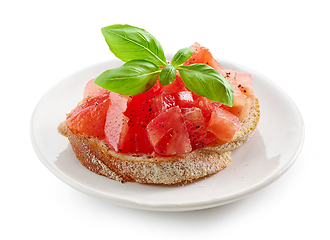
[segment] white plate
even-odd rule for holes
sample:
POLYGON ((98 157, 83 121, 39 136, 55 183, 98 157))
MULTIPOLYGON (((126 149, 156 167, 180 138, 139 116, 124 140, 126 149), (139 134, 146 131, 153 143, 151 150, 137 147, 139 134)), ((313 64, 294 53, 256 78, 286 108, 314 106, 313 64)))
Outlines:
POLYGON ((184 186, 167 186, 147 185, 136 183, 126 183, 122 184, 91 172, 83 167, 75 157, 67 139, 57 132, 57 127, 65 118, 65 114, 70 112, 82 98, 83 90, 87 81, 97 76, 104 71, 122 64, 119 60, 113 60, 94 65, 84 69, 62 80, 48 91, 42 98, 36 107, 31 122, 31 137, 34 149, 44 165, 60 179, 77 190, 95 197, 103 199, 119 205, 141 209, 165 211, 180 211, 202 209, 226 204, 240 199, 267 186, 280 177, 294 162, 303 145, 304 133, 303 121, 299 111, 289 96, 278 87, 275 83, 255 71, 234 63, 222 60, 218 60, 225 69, 234 69, 238 71, 247 72, 252 74, 255 95, 259 98, 261 109, 261 117, 258 127, 251 139, 241 147, 234 151, 232 155, 233 160, 230 166, 214 175, 184 186))

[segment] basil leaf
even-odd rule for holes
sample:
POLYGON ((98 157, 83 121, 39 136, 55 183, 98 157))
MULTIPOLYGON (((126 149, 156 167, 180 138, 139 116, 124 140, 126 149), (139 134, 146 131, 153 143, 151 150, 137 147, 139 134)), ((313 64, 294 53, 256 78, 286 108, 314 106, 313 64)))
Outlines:
POLYGON ((162 66, 167 64, 163 49, 160 43, 149 33, 143 29, 128 25, 123 25, 117 24, 102 28, 102 33, 110 49, 114 54, 118 58, 125 62, 128 62, 132 60, 144 60, 149 61, 153 63, 157 66, 162 66))
POLYGON ((116 68, 105 71, 94 80, 94 83, 100 86, 105 89, 121 94, 126 95, 135 95, 143 93, 147 91, 152 88, 160 75, 161 69, 152 63, 147 61, 141 60, 135 60, 128 62, 121 66, 116 68))
POLYGON ((187 47, 188 48, 183 48, 178 51, 174 56, 171 62, 172 65, 175 66, 175 67, 180 65, 187 61, 192 55, 193 54, 193 50, 192 49, 187 47))
POLYGON ((176 70, 175 67, 170 64, 167 64, 163 69, 160 74, 160 78, 159 79, 162 86, 165 86, 173 82, 175 78, 176 74, 176 70))
POLYGON ((234 97, 233 94, 233 89, 229 81, 222 76, 218 71, 209 66, 205 64, 194 64, 190 65, 183 65, 176 68, 179 70, 180 75, 186 87, 192 91, 197 94, 208 98, 211 100, 222 103, 229 106, 233 106, 234 97))

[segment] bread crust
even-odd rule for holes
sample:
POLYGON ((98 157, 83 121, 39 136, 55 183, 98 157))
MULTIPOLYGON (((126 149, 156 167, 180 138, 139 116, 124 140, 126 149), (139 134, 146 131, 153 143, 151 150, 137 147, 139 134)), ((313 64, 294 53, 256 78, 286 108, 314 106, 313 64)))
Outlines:
POLYGON ((250 138, 258 123, 260 116, 259 101, 256 98, 248 116, 241 121, 240 129, 236 133, 232 141, 226 144, 214 143, 203 148, 197 149, 189 153, 180 155, 163 157, 164 156, 152 156, 145 154, 128 154, 118 153, 112 150, 103 143, 97 139, 80 134, 72 133, 67 127, 65 122, 61 123, 58 128, 59 131, 62 135, 67 136, 75 155, 82 165, 91 171, 98 174, 120 182, 134 182, 154 184, 175 184, 190 181, 216 173, 225 168, 231 163, 231 152, 235 149, 240 146, 250 138))

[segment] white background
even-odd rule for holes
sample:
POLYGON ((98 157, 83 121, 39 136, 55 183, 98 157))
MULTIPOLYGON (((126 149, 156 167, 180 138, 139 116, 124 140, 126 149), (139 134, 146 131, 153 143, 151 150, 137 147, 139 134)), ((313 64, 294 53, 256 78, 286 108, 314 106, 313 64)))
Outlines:
POLYGON ((2 1, 0 5, 0 25, 1 127, 1 197, 0 212, 1 224, 0 239, 99 239, 103 238, 166 239, 301 239, 330 239, 330 234, 328 230, 330 209, 329 176, 330 168, 328 114, 330 47, 330 15, 327 1, 298 1, 284 0, 272 1, 127 1, 53 1, 2 1), (131 209, 114 205, 83 194, 65 184, 52 174, 39 160, 33 150, 30 139, 30 119, 35 106, 46 91, 63 78, 87 66, 114 58, 108 48, 100 31, 102 27, 116 23, 126 23, 146 29, 158 39, 167 53, 172 53, 183 47, 189 46, 196 41, 211 49, 214 56, 236 62, 256 70, 270 78, 289 94, 299 108, 304 119, 306 130, 304 147, 293 166, 276 182, 244 199, 225 206, 190 212, 155 212, 131 209))

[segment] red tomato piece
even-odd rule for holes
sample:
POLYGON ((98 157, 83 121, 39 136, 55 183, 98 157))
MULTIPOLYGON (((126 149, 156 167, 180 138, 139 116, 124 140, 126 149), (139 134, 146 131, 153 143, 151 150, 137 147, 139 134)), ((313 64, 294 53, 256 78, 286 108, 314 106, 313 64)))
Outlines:
POLYGON ((207 64, 217 70, 230 81, 234 91, 234 105, 230 107, 193 93, 185 86, 179 74, 177 74, 173 82, 166 86, 162 86, 159 81, 147 92, 134 96, 125 96, 108 91, 94 84, 94 79, 90 80, 85 87, 83 102, 67 116, 67 123, 70 130, 102 139, 115 151, 125 153, 145 153, 150 154, 154 152, 161 155, 168 156, 187 153, 195 149, 203 147, 213 142, 222 143, 231 141, 235 133, 239 129, 240 121, 248 115, 254 101, 251 74, 229 70, 224 71, 220 65, 213 57, 208 49, 196 43, 190 47, 194 51, 192 57, 186 61, 184 65, 199 63, 207 64))
POLYGON ((99 90, 102 89, 102 88, 94 83, 95 78, 91 80, 86 84, 83 96, 85 98, 90 96, 99 90))
POLYGON ((189 47, 193 50, 194 50, 193 54, 184 64, 184 65, 188 65, 197 63, 201 63, 206 64, 210 66, 221 73, 224 77, 225 75, 225 73, 223 69, 220 65, 213 57, 211 53, 208 48, 204 47, 202 47, 199 43, 195 42, 192 46, 189 47))
POLYGON ((234 76, 236 80, 236 83, 239 89, 248 97, 254 97, 254 94, 252 84, 252 78, 251 74, 242 72, 238 72, 234 70, 225 70, 227 76, 234 76))
POLYGON ((199 148, 203 147, 217 140, 217 138, 211 133, 206 130, 204 117, 201 109, 193 107, 194 108, 190 108, 182 109, 182 114, 185 121, 185 125, 187 129, 193 150, 199 148))
POLYGON ((154 97, 155 98, 150 99, 150 105, 152 114, 152 118, 156 117, 158 115, 168 109, 172 107, 176 106, 177 102, 176 95, 175 93, 169 93, 163 92, 163 93, 159 95, 154 97))
POLYGON ((163 89, 158 80, 154 87, 148 91, 142 94, 137 95, 132 97, 132 101, 130 102, 126 111, 124 114, 130 119, 128 123, 129 127, 128 137, 128 141, 124 148, 123 147, 123 152, 142 153, 151 153, 154 151, 153 147, 150 142, 147 134, 146 127, 150 121, 154 118, 156 112, 158 111, 156 107, 152 105, 151 101, 157 96, 163 92, 163 89))
POLYGON ((182 81, 181 77, 178 75, 177 74, 174 80, 171 84, 164 86, 163 87, 164 91, 168 93, 171 93, 181 91, 185 91, 189 90, 187 88, 182 81))
POLYGON ((193 103, 194 101, 192 92, 188 91, 180 91, 175 93, 176 95, 177 105, 181 108, 189 108, 193 106, 193 103))
POLYGON ((88 136, 95 137, 102 139, 105 137, 104 130, 105 123, 108 109, 110 100, 108 94, 98 95, 98 96, 86 99, 86 100, 72 111, 67 117, 67 125, 71 132, 85 134, 88 136))
POLYGON ((67 117, 72 117, 78 113, 83 109, 97 104, 102 102, 108 98, 109 98, 109 92, 105 92, 107 93, 100 94, 90 97, 83 99, 81 103, 74 109, 69 113, 67 117))
POLYGON ((202 97, 202 96, 198 98, 193 102, 193 107, 196 107, 202 110, 203 115, 205 119, 205 122, 208 122, 211 116, 212 111, 213 111, 218 108, 222 106, 222 104, 217 102, 215 102, 205 97, 202 97))
POLYGON ((252 105, 252 101, 248 100, 248 97, 242 92, 238 86, 236 77, 236 73, 231 72, 228 76, 228 73, 226 77, 228 79, 231 84, 234 91, 234 102, 232 107, 231 107, 224 105, 222 107, 229 111, 235 115, 240 119, 238 120, 243 120, 248 114, 252 105))
POLYGON ((238 117, 222 108, 217 108, 212 112, 210 120, 207 125, 206 129, 211 132, 221 140, 222 140, 226 142, 230 142, 232 139, 234 135, 239 128, 240 127, 240 123, 238 117))
POLYGON ((154 148, 156 153, 163 155, 173 155, 187 153, 191 151, 192 149, 188 133, 186 129, 182 115, 179 107, 177 106, 171 108, 160 114, 156 117, 148 124, 147 129, 148 134, 150 141, 154 148))
POLYGON ((179 106, 181 108, 187 108, 192 107, 193 103, 193 97, 191 92, 189 91, 181 91, 177 92, 169 93, 164 92, 159 95, 155 97, 150 99, 150 106, 152 115, 152 119, 158 115, 168 109, 175 106, 179 106))
POLYGON ((129 118, 123 114, 126 111, 128 103, 131 99, 130 97, 111 92, 109 96, 110 100, 110 104, 108 110, 104 129, 106 138, 105 139, 106 142, 113 150, 121 152, 124 145, 127 140, 129 127, 128 124, 129 118))

